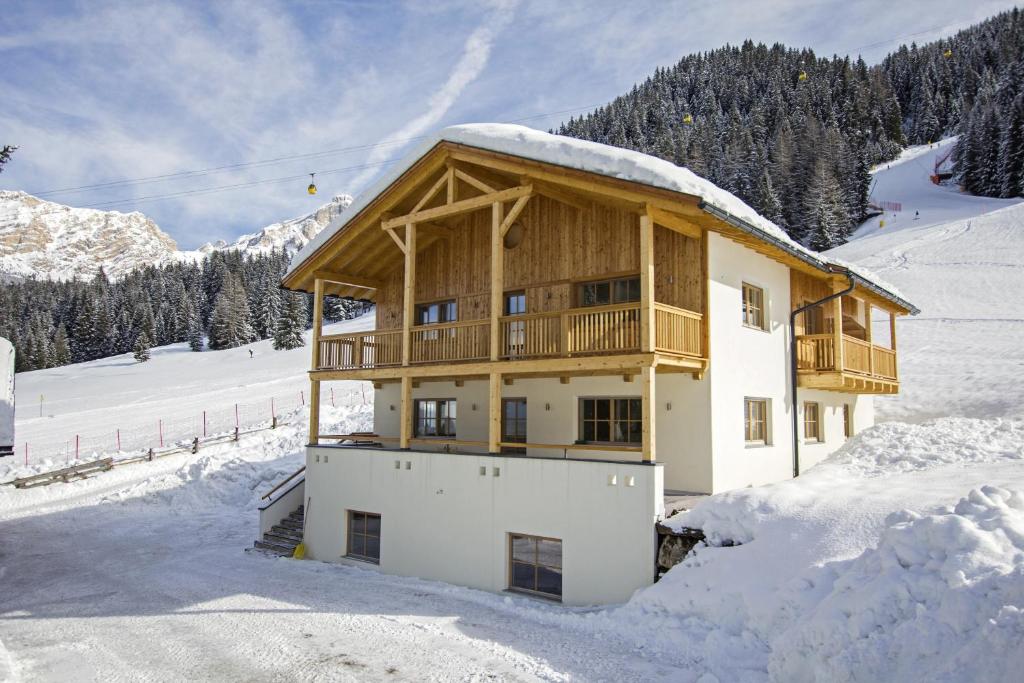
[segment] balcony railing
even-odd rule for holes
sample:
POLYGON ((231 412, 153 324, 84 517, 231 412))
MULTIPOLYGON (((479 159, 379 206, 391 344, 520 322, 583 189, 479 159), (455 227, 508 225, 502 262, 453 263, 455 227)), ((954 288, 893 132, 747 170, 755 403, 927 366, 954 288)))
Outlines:
MULTIPOLYGON (((842 371, 863 375, 867 377, 895 381, 897 377, 895 350, 871 344, 865 341, 846 335, 842 335, 842 371)), ((806 372, 836 372, 835 338, 833 334, 798 335, 797 340, 797 354, 798 370, 806 372)))
MULTIPOLYGON (((552 312, 500 317, 500 357, 504 360, 639 352, 641 348, 640 304, 631 303, 597 307, 585 307, 552 312)), ((419 364, 490 359, 490 321, 485 319, 414 327, 411 331, 411 363, 419 364)), ((343 370, 386 367, 401 365, 401 329, 326 336, 321 339, 319 369, 343 370)), ((655 303, 655 350, 662 353, 701 358, 702 354, 702 314, 655 303)))

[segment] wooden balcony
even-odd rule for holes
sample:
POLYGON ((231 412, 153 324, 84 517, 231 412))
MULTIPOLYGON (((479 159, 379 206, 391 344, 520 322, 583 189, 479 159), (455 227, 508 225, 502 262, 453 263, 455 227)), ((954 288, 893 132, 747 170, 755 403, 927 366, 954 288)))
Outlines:
POLYGON ((802 335, 797 337, 797 364, 800 387, 828 389, 858 393, 890 394, 898 392, 898 380, 896 352, 892 349, 872 344, 845 334, 841 335, 841 367, 837 368, 836 334, 822 334, 802 335))
MULTIPOLYGON (((560 311, 500 317, 499 358, 504 361, 540 358, 562 358, 597 355, 638 353, 641 349, 641 307, 639 303, 569 309, 560 311)), ((485 361, 491 357, 489 319, 411 327, 410 333, 410 365, 485 361)), ((378 330, 368 332, 321 336, 317 370, 354 370, 402 366, 402 330, 378 330)), ((698 359, 703 357, 703 315, 656 302, 655 306, 655 351, 660 354, 698 359)))

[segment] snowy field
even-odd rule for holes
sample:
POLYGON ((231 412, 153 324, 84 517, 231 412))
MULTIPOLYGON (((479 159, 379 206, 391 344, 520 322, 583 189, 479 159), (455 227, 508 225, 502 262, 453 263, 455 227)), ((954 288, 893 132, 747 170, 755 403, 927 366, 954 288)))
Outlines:
MULTIPOLYGON (((257 534, 258 496, 302 463, 304 412, 296 408, 286 426, 245 436, 240 441, 113 470, 85 481, 24 491, 0 486, 0 680, 43 681, 317 680, 726 681, 1002 681, 1018 679, 1024 664, 1024 390, 1014 380, 1024 368, 1024 308, 1012 298, 1022 279, 1024 206, 982 202, 920 180, 935 151, 918 149, 876 174, 875 197, 904 203, 904 215, 880 230, 869 224, 835 255, 866 265, 902 288, 923 313, 898 324, 902 394, 877 402, 881 423, 797 480, 713 496, 671 523, 703 527, 710 543, 623 606, 574 610, 523 597, 492 594, 352 568, 244 553, 257 534)), ((309 348, 278 354, 256 343, 252 360, 246 350, 198 354, 163 348, 144 366, 116 359, 19 375, 19 435, 102 427, 104 421, 180 410, 183 419, 210 403, 259 400, 303 389, 309 348), (32 417, 31 402, 40 393, 55 396, 49 418, 32 417)), ((369 427, 372 409, 362 401, 362 384, 336 385, 336 407, 324 408, 324 424, 342 431, 369 427)), ((337 328, 354 330, 370 323, 365 318, 337 328)), ((0 465, 1 481, 20 465, 0 465)))

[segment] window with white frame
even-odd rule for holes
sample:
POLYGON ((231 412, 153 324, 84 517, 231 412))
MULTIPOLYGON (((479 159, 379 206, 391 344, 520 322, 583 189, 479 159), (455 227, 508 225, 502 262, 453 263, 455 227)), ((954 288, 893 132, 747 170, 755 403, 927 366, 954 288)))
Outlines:
POLYGON ((769 443, 769 425, 768 421, 769 409, 769 400, 761 398, 744 398, 744 431, 745 443, 749 445, 765 445, 769 443))
POLYGON ((742 285, 742 321, 745 326, 762 330, 767 329, 766 325, 765 304, 765 294, 764 289, 744 282, 742 285))

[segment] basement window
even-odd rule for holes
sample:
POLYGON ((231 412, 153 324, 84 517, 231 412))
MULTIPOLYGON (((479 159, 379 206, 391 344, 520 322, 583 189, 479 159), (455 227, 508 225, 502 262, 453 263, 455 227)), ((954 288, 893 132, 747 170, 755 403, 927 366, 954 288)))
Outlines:
POLYGON ((562 541, 557 539, 509 533, 509 589, 561 600, 562 594, 562 541))
POLYGON ((804 402, 804 436, 807 441, 820 442, 824 441, 821 420, 821 411, 820 404, 815 402, 804 402))
POLYGON ((350 510, 348 514, 347 557, 379 564, 380 558, 381 516, 376 514, 350 510))

